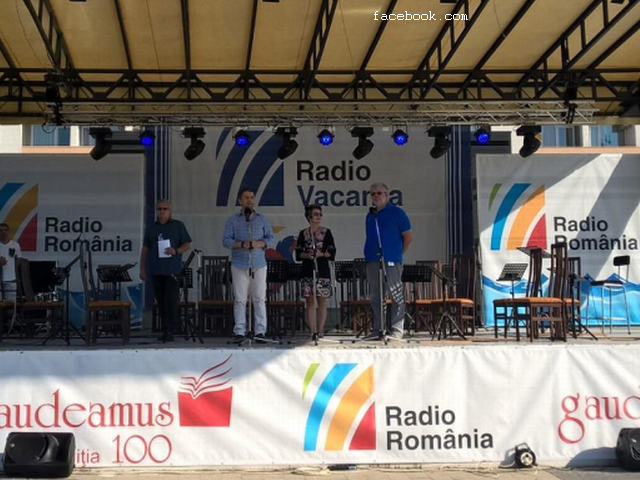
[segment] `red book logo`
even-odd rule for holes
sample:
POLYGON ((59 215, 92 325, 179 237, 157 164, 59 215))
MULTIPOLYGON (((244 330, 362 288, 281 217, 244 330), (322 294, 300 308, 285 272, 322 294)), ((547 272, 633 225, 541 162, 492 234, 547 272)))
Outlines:
POLYGON ((180 426, 199 427, 230 427, 233 386, 227 386, 231 379, 226 377, 232 368, 227 365, 231 357, 231 355, 224 361, 205 370, 198 378, 192 377, 182 377, 178 398, 180 426))

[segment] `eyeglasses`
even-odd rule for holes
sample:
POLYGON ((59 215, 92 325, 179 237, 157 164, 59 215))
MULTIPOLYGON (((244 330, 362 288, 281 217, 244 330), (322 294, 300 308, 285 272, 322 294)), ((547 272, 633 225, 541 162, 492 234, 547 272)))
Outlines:
POLYGON ((158 207, 157 209, 158 211, 169 210, 169 208, 167 207, 158 207))
POLYGON ((313 212, 313 216, 316 217, 323 217, 323 213, 319 212, 315 212, 314 214, 313 212))
POLYGON ((373 196, 379 196, 384 195, 387 193, 383 191, 376 191, 374 192, 370 192, 370 195, 373 196))

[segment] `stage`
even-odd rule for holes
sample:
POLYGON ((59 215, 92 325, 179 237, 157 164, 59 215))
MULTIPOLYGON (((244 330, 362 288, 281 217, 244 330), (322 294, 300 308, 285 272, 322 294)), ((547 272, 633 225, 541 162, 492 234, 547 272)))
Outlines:
POLYGON ((101 339, 91 348, 74 338, 68 347, 63 339, 54 339, 43 346, 36 345, 37 339, 4 339, 0 346, 0 374, 4 384, 0 394, 0 444, 11 431, 73 432, 77 437, 77 465, 87 467, 197 467, 237 465, 390 464, 492 462, 509 463, 515 445, 526 441, 542 463, 560 465, 609 465, 615 458, 614 448, 620 428, 636 426, 640 417, 640 401, 637 372, 640 365, 640 329, 604 331, 596 327, 597 342, 586 335, 563 342, 543 340, 516 342, 514 337, 494 339, 493 329, 480 329, 474 338, 434 341, 423 332, 405 342, 364 342, 352 344, 350 335, 326 336, 328 340, 344 339, 344 343, 325 343, 315 346, 305 335, 284 339, 282 345, 260 344, 240 348, 226 343, 231 339, 206 337, 203 344, 179 337, 173 343, 159 344, 152 333, 136 332, 124 348, 117 339, 101 339))

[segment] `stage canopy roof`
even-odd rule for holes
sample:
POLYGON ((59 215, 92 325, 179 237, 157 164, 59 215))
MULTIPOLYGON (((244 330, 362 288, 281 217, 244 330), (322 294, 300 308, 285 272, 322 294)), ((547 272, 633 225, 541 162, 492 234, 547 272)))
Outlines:
POLYGON ((291 123, 296 124, 495 124, 587 122, 635 123, 640 110, 640 0, 135 0, 1 0, 0 5, 0 123, 42 123, 77 124, 215 124, 238 125, 291 123))

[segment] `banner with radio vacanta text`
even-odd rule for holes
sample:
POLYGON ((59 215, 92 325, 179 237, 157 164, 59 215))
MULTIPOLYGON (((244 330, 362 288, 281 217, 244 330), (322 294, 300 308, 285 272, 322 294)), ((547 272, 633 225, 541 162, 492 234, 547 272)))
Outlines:
MULTIPOLYGON (((614 316, 613 325, 627 325, 626 307, 622 287, 603 292, 601 287, 591 286, 589 281, 604 279, 620 280, 625 287, 629 310, 630 324, 640 324, 640 256, 638 252, 640 233, 640 158, 636 155, 604 154, 590 155, 538 155, 529 159, 507 155, 478 155, 476 161, 477 183, 477 212, 482 260, 484 311, 486 323, 493 326, 493 299, 511 296, 511 283, 497 281, 504 266, 510 263, 528 263, 529 257, 519 249, 523 247, 541 247, 548 252, 554 242, 567 242, 569 257, 580 257, 580 270, 574 296, 580 295, 583 321, 588 315, 590 324, 600 324, 603 316, 614 316), (614 257, 629 255, 630 259, 628 277, 626 267, 621 268, 621 278, 617 276, 618 269, 613 264, 614 257)), ((515 283, 514 294, 521 297, 526 292, 527 273, 522 280, 515 283)), ((548 259, 543 266, 543 279, 549 280, 548 259)))
POLYGON ((409 142, 401 148, 393 143, 391 129, 377 128, 370 139, 375 143, 372 152, 358 161, 351 155, 358 142, 346 129, 336 129, 334 143, 325 147, 319 143, 316 128, 299 128, 295 139, 299 146, 289 158, 279 159, 276 154, 282 143, 282 137, 264 129, 248 131, 251 140, 248 147, 235 145, 232 128, 207 128, 205 140, 207 147, 200 156, 190 162, 183 159, 183 152, 190 142, 175 131, 172 138, 172 198, 175 216, 186 224, 197 248, 210 255, 228 255, 230 251, 222 246, 222 236, 225 222, 230 215, 238 210, 236 199, 241 188, 250 187, 256 191, 256 210, 266 215, 274 229, 277 244, 266 254, 271 258, 293 259, 292 244, 299 231, 308 225, 303 213, 307 204, 320 204, 324 212, 323 224, 332 230, 336 241, 338 260, 351 260, 363 256, 365 217, 371 205, 368 189, 373 182, 385 182, 390 190, 390 202, 403 207, 411 219, 415 240, 405 259, 406 263, 429 259, 443 259, 446 251, 445 234, 444 160, 428 156, 434 141, 421 130, 409 131, 409 142))
POLYGON ((615 458, 614 448, 620 428, 640 426, 640 400, 637 373, 640 369, 640 351, 637 345, 595 345, 472 346, 463 348, 305 349, 112 350, 0 352, 0 444, 4 445, 8 432, 73 432, 76 437, 78 467, 338 464, 498 462, 513 463, 513 446, 526 441, 541 463, 602 464, 615 458))
MULTIPOLYGON (((144 187, 144 155, 113 155, 97 163, 88 155, 72 155, 34 154, 4 155, 0 157, 0 221, 9 224, 13 239, 20 244, 23 256, 32 262, 56 262, 58 267, 69 266, 78 255, 81 243, 91 252, 94 269, 100 265, 124 265, 138 262, 142 240, 144 187)), ((122 298, 132 301, 132 323, 134 327, 140 324, 142 305, 142 291, 137 268, 131 270, 132 282, 123 284, 122 298)), ((75 262, 70 267, 71 315, 73 323, 80 321, 83 299, 79 262, 75 262)), ((31 280, 47 282, 42 278, 52 269, 43 263, 44 273, 31 280)))

